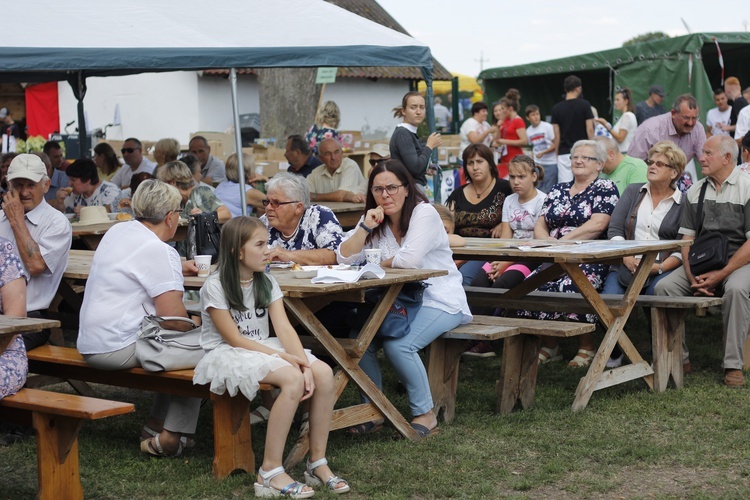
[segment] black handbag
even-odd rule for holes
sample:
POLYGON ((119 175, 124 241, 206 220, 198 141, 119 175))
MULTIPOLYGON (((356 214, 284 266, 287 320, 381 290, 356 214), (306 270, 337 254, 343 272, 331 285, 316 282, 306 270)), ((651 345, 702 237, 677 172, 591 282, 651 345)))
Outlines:
POLYGON ((189 221, 187 239, 188 242, 186 256, 187 260, 192 259, 197 255, 211 255, 211 260, 212 264, 216 263, 218 259, 221 228, 219 224, 217 212, 205 212, 197 214, 189 215, 189 221))
MULTIPOLYGON (((379 337, 392 339, 405 337, 410 331, 410 325, 422 305, 424 290, 427 285, 421 282, 413 282, 405 284, 394 302, 390 307, 377 333, 379 337)), ((385 289, 376 288, 365 291, 365 302, 357 307, 357 312, 355 328, 360 330, 385 291, 385 289)))
MULTIPOLYGON (((634 235, 634 227, 635 221, 639 207, 645 196, 646 191, 642 190, 638 201, 632 211, 628 227, 628 232, 626 235, 626 240, 632 239, 634 235)), ((632 280, 633 274, 624 263, 621 263, 618 268, 618 281, 623 287, 627 288, 632 280)), ((649 275, 645 281, 642 289, 647 288, 653 277, 649 275)))
POLYGON ((728 239, 724 234, 717 232, 713 232, 707 231, 701 235, 702 223, 702 215, 703 203, 708 182, 708 179, 701 188, 697 210, 697 214, 698 228, 696 232, 697 237, 694 240, 688 252, 688 262, 690 267, 691 273, 695 276, 711 271, 721 269, 726 266, 728 259, 728 239))

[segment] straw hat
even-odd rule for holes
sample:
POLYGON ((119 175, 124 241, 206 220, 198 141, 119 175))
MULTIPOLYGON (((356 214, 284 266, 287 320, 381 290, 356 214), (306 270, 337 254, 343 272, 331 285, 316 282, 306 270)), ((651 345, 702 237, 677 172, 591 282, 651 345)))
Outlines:
POLYGON ((79 226, 96 224, 109 222, 110 220, 105 207, 101 206, 88 206, 81 208, 80 213, 79 222, 72 224, 75 226, 79 226))

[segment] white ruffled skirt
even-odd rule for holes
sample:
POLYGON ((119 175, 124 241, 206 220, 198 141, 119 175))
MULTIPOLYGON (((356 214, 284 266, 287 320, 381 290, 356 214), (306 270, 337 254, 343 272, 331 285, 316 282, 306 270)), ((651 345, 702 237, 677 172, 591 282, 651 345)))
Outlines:
MULTIPOLYGON (((228 392, 233 397, 240 391, 249 400, 253 400, 257 393, 261 381, 271 372, 283 367, 292 366, 276 354, 270 355, 241 348, 235 348, 227 344, 223 344, 207 352, 194 369, 193 384, 210 384, 210 391, 217 394, 228 392)), ((258 342, 277 351, 286 352, 279 341, 275 336, 258 342)), ((304 349, 308 362, 311 363, 317 360, 310 350, 304 349)))

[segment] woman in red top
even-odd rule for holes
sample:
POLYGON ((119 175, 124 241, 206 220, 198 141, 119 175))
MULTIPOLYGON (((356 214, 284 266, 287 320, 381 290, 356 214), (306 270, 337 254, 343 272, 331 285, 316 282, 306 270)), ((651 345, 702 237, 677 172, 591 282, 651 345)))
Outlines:
POLYGON ((505 118, 502 124, 498 125, 499 131, 499 137, 493 141, 493 146, 499 149, 500 159, 498 170, 501 178, 508 179, 508 165, 514 157, 523 154, 522 147, 528 144, 527 138, 525 121, 518 115, 517 111, 518 105, 517 101, 505 97, 499 101, 499 111, 505 118))

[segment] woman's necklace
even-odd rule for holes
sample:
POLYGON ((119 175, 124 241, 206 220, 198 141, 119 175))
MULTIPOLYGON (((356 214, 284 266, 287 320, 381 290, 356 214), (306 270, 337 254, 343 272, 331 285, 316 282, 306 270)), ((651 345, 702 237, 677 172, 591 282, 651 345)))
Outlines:
POLYGON ((253 282, 253 278, 249 278, 251 279, 244 280, 240 280, 240 284, 243 285, 248 285, 253 282))
POLYGON ((283 231, 280 231, 281 235, 283 239, 288 240, 292 239, 297 233, 299 229, 301 221, 301 219, 300 219, 297 224, 297 225, 294 230, 290 235, 285 234, 283 231))
POLYGON ((488 186, 484 188, 481 192, 477 192, 476 187, 472 182, 472 185, 478 199, 480 199, 483 194, 494 185, 495 180, 493 179, 488 186))

